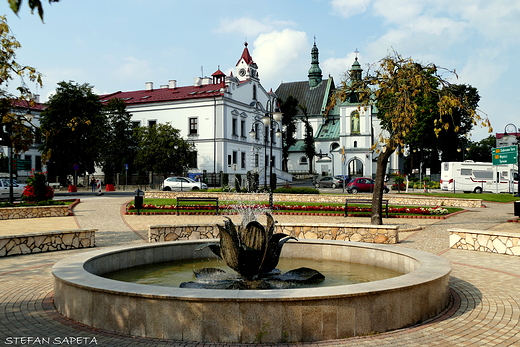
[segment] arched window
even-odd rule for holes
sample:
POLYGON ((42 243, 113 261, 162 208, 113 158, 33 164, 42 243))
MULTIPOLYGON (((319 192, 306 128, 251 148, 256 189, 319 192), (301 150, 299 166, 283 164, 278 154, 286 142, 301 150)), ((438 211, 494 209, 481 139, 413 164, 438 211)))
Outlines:
POLYGON ((360 116, 358 111, 353 111, 351 114, 351 133, 360 133, 360 116))
POLYGON ((306 156, 302 156, 301 158, 300 156, 299 164, 302 165, 307 165, 308 163, 308 158, 306 156))
POLYGON ((355 148, 357 148, 357 141, 354 141, 353 146, 355 148))

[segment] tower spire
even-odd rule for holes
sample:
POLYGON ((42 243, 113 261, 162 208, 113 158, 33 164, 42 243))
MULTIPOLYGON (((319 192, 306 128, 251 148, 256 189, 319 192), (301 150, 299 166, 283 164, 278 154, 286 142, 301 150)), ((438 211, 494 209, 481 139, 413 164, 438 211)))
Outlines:
POLYGON ((309 84, 310 87, 314 87, 318 85, 322 82, 322 71, 320 67, 319 66, 319 51, 316 45, 316 37, 314 37, 314 44, 311 50, 311 67, 308 72, 309 84))

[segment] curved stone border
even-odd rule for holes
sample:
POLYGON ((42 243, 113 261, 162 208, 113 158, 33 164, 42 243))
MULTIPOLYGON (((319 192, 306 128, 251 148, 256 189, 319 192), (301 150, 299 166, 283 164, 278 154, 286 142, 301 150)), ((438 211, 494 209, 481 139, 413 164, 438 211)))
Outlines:
MULTIPOLYGON (((378 243, 395 244, 399 242, 398 235, 398 226, 394 225, 347 224, 315 223, 277 223, 275 233, 283 233, 301 239, 318 239, 378 243)), ((188 225, 150 225, 148 231, 148 242, 158 242, 184 240, 213 239, 219 237, 218 227, 214 224, 190 224, 188 225)))
POLYGON ((128 246, 83 253, 63 260, 53 265, 56 309, 70 319, 95 327, 132 335, 189 341, 236 342, 244 343, 259 342, 269 343, 328 340, 382 332, 412 325, 437 315, 448 305, 450 264, 443 258, 415 250, 390 246, 337 241, 307 240, 286 243, 281 256, 288 257, 338 260, 380 266, 405 273, 401 276, 385 280, 344 286, 303 289, 269 290, 214 290, 171 288, 122 282, 98 277, 103 273, 137 265, 198 257, 212 257, 211 250, 193 251, 207 240, 157 243, 139 246, 128 246))

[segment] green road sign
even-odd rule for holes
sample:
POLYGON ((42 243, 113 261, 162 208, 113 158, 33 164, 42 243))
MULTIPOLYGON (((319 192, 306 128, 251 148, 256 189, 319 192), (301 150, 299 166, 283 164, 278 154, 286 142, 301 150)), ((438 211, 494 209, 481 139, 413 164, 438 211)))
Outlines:
POLYGON ((516 164, 518 161, 518 157, 517 146, 508 146, 506 147, 492 148, 492 165, 511 164, 516 164))

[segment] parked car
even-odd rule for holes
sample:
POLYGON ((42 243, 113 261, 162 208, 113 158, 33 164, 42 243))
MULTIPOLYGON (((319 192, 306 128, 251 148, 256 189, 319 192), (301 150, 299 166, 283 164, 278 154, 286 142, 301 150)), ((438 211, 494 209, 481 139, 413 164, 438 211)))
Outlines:
POLYGON ((196 181, 188 177, 170 177, 165 179, 163 183, 163 190, 166 191, 173 191, 171 190, 179 191, 194 190, 207 189, 207 185, 205 183, 196 181))
POLYGON ((343 185, 343 180, 341 176, 325 176, 315 182, 315 186, 316 188, 325 187, 335 188, 340 187, 343 185))
MULTIPOLYGON (((374 184, 375 184, 374 180, 373 180, 369 178, 355 178, 348 183, 346 187, 348 193, 356 194, 359 192, 373 192, 374 190, 374 184)), ((383 189, 384 194, 389 192, 389 188, 385 185, 383 189)))
MULTIPOLYGON (((9 195, 10 189, 9 179, 2 178, 1 180, 0 178, 0 199, 9 199, 9 195)), ((13 198, 21 198, 25 185, 23 184, 19 184, 17 180, 13 180, 13 198)))

